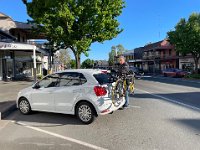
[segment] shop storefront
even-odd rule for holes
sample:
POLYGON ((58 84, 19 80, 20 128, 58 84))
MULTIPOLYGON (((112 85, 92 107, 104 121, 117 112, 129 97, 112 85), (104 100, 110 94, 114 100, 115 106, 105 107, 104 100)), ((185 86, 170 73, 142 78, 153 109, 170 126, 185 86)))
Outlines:
POLYGON ((44 62, 43 59, 44 55, 46 58, 48 54, 43 50, 36 47, 37 46, 27 44, 15 43, 10 43, 0 42, 0 80, 9 80, 16 79, 16 80, 25 78, 26 77, 33 77, 34 75, 34 70, 36 71, 35 75, 41 75, 42 73, 42 67, 44 63, 46 64, 49 62, 44 62), (34 46, 35 48, 35 53, 34 50, 34 46))

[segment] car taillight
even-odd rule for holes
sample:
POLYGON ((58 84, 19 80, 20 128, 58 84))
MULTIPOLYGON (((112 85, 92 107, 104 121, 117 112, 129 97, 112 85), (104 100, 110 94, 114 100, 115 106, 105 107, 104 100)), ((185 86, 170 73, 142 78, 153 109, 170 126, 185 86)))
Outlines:
POLYGON ((108 93, 107 92, 105 87, 98 86, 95 86, 94 89, 94 93, 95 91, 96 96, 104 96, 108 93))

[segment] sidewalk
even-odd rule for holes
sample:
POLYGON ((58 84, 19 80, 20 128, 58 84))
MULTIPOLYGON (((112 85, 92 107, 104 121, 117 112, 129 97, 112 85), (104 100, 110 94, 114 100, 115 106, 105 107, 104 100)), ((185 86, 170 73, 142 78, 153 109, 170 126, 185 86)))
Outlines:
POLYGON ((15 103, 17 96, 18 92, 22 89, 32 85, 33 82, 22 81, 8 82, 0 81, 0 120, 5 117, 9 114, 14 110, 16 109, 16 105, 15 103))

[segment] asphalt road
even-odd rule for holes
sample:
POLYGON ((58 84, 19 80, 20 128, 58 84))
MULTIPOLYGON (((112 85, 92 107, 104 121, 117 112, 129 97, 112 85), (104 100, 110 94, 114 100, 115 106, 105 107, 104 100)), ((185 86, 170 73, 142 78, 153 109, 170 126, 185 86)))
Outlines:
POLYGON ((105 149, 116 150, 175 150, 179 149, 184 150, 192 149, 193 150, 200 150, 200 88, 196 82, 181 81, 181 85, 179 80, 175 81, 167 78, 146 78, 143 80, 137 80, 135 95, 130 98, 130 108, 125 110, 120 110, 108 115, 98 117, 95 122, 89 125, 83 125, 73 116, 68 115, 36 112, 30 115, 26 116, 21 115, 18 111, 15 112, 5 120, 0 122, 0 149, 3 150, 53 150, 60 150, 64 149, 75 150, 105 149))

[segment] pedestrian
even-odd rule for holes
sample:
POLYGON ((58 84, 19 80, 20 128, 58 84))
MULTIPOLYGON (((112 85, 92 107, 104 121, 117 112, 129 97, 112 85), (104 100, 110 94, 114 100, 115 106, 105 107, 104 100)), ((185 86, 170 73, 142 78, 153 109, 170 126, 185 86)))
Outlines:
MULTIPOLYGON (((125 58, 122 54, 121 56, 120 54, 119 59, 118 73, 120 77, 123 76, 124 76, 128 75, 129 71, 129 66, 127 62, 126 63, 125 58)), ((128 81, 127 83, 126 81, 127 87, 125 94, 125 103, 121 109, 123 109, 128 108, 129 104, 129 96, 128 83, 127 85, 128 81)))

